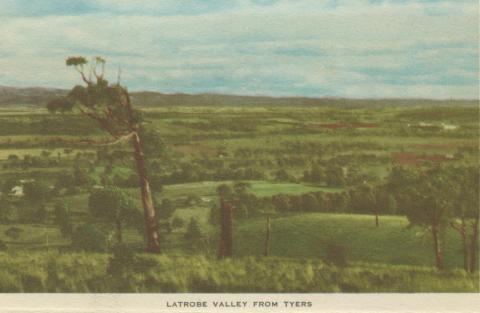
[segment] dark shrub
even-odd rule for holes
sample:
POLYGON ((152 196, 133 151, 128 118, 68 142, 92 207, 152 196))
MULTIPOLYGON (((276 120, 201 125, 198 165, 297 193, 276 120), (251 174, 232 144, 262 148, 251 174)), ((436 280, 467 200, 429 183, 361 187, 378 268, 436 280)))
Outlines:
POLYGON ((171 223, 172 228, 176 229, 178 228, 182 228, 185 224, 184 220, 179 217, 174 217, 172 221, 172 225, 171 223))
POLYGON ((61 225, 65 223, 69 218, 69 211, 65 203, 61 202, 57 202, 55 205, 54 210, 54 220, 57 225, 61 225))
POLYGON ((72 235, 73 231, 73 226, 70 219, 68 207, 63 203, 59 202, 55 204, 55 211, 54 209, 55 217, 55 223, 60 227, 60 231, 62 235, 68 237, 69 239, 72 235))
POLYGON ((71 237, 73 233, 73 226, 72 224, 68 219, 64 224, 60 225, 60 231, 62 235, 68 238, 72 238, 71 237))
POLYGON ((18 216, 17 217, 18 213, 16 207, 9 201, 5 199, 0 199, 0 224, 7 224, 12 222, 16 220, 18 216))
POLYGON ((98 228, 91 224, 84 224, 77 227, 74 232, 72 236, 72 248, 79 250, 94 252, 105 252, 107 247, 107 241, 105 236, 98 228))
POLYGON ((46 221, 48 214, 47 210, 46 209, 43 205, 38 206, 40 207, 34 209, 32 212, 31 221, 35 223, 43 223, 46 221))
POLYGON ((343 245, 335 244, 328 244, 326 248, 326 252, 325 259, 328 263, 338 266, 342 266, 342 267, 347 265, 347 256, 346 249, 343 245))
POLYGON ((109 275, 113 285, 115 285, 115 288, 121 292, 131 292, 135 291, 135 282, 132 280, 135 269, 134 264, 134 250, 124 244, 118 244, 112 248, 112 255, 109 259, 107 266, 107 274, 109 275))
POLYGON ((133 270, 134 250, 129 247, 125 244, 116 244, 112 249, 112 255, 109 259, 109 261, 107 269, 107 273, 114 275, 124 272, 129 268, 133 270))
POLYGON ((202 238, 203 235, 200 228, 198 221, 194 218, 192 217, 190 222, 187 228, 187 230, 184 236, 186 240, 193 241, 197 241, 202 238))
POLYGON ((162 219, 158 224, 158 228, 159 232, 161 232, 165 234, 169 234, 173 231, 171 223, 167 220, 162 221, 162 219))
POLYGON ((47 182, 43 181, 35 181, 29 182, 24 184, 23 189, 25 195, 25 199, 31 203, 37 205, 42 203, 48 200, 52 196, 52 192, 47 182))
POLYGON ((24 273, 20 277, 24 292, 41 292, 46 289, 45 288, 44 283, 42 280, 41 276, 37 273, 24 273))
POLYGON ((15 240, 19 239, 21 235, 24 231, 23 229, 16 227, 10 227, 5 231, 5 235, 10 238, 14 240, 15 240))

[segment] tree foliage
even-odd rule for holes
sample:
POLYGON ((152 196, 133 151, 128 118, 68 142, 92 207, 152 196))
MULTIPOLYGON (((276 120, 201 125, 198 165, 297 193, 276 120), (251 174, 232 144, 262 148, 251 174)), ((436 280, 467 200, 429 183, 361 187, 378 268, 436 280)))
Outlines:
POLYGON ((52 194, 49 184, 45 181, 41 180, 37 180, 39 181, 28 182, 24 184, 23 188, 26 200, 30 202, 31 204, 40 205, 51 198, 52 194))
POLYGON ((200 228, 198 221, 194 218, 192 217, 187 227, 187 230, 185 234, 185 239, 187 239, 189 241, 197 241, 201 239, 203 235, 200 228))
POLYGON ((135 223, 138 219, 139 212, 135 207, 135 205, 126 192, 114 186, 107 186, 107 187, 93 191, 90 195, 89 200, 89 209, 92 215, 107 222, 112 223, 116 226, 118 241, 122 241, 122 237, 123 225, 128 222, 131 223, 135 223))
POLYGON ((72 236, 72 247, 77 250, 87 251, 92 252, 105 252, 107 248, 107 241, 106 237, 95 225, 86 223, 81 225, 76 228, 72 236))
MULTIPOLYGON (((120 77, 115 84, 110 84, 105 77, 105 60, 99 56, 94 58, 89 62, 85 57, 77 56, 66 59, 66 66, 72 66, 79 74, 84 84, 74 86, 66 96, 54 100, 47 104, 47 109, 51 112, 66 112, 70 111, 77 112, 96 122, 101 129, 113 137, 107 141, 83 140, 82 143, 105 145, 115 144, 130 140, 133 148, 133 154, 139 179, 138 183, 141 190, 141 198, 144 210, 147 247, 147 252, 160 252, 160 245, 155 212, 148 175, 147 162, 145 158, 144 146, 142 138, 141 115, 139 111, 134 109, 127 89, 120 84, 120 77)), ((121 216, 125 210, 115 210, 109 213, 117 214, 112 218, 116 220, 119 237, 121 239, 121 216)), ((97 210, 97 214, 104 215, 97 210)))
POLYGON ((98 218, 108 221, 113 218, 125 221, 129 218, 132 213, 132 210, 136 211, 134 202, 130 198, 126 192, 114 186, 107 186, 107 187, 93 191, 90 195, 89 200, 89 209, 92 215, 98 218))

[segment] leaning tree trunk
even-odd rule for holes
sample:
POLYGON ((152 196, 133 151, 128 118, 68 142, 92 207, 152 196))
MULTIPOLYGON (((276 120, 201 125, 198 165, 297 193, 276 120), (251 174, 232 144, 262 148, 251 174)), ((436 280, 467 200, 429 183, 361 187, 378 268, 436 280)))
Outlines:
POLYGON ((220 259, 227 257, 231 257, 233 253, 233 212, 232 208, 230 204, 226 203, 222 196, 220 196, 220 208, 221 226, 219 248, 219 253, 218 255, 220 259))
POLYGON ((134 154, 141 191, 142 204, 144 210, 145 232, 147 239, 147 247, 145 251, 153 253, 160 253, 160 247, 157 223, 155 214, 155 210, 152 197, 151 190, 148 178, 148 173, 146 165, 143 145, 139 133, 139 126, 134 117, 135 115, 129 94, 125 90, 125 104, 129 118, 128 127, 133 133, 132 140, 132 144, 134 148, 134 154))
POLYGON ((142 143, 138 133, 134 133, 132 140, 132 144, 134 148, 134 156, 139 177, 141 191, 141 195, 144 212, 144 217, 146 230, 147 244, 146 252, 160 253, 160 248, 159 237, 157 227, 157 223, 155 213, 148 176, 145 160, 142 143))
POLYGON ((440 243, 439 236, 439 231, 438 226, 436 222, 432 222, 432 226, 431 228, 433 240, 434 250, 435 256, 436 266, 438 270, 443 270, 444 266, 443 265, 443 255, 440 243))
POLYGON ((470 245, 471 243, 470 252, 470 272, 474 273, 472 272, 478 271, 479 267, 478 261, 479 239, 479 225, 480 217, 478 216, 477 216, 472 224, 472 231, 470 245))

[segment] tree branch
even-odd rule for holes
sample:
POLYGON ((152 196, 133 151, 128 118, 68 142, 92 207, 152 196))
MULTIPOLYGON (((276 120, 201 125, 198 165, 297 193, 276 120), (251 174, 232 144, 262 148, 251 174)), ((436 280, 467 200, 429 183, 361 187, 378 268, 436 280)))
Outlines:
POLYGON ((126 89, 122 88, 121 89, 125 97, 125 103, 123 104, 125 108, 126 108, 131 119, 128 122, 130 126, 130 130, 135 131, 139 130, 138 129, 138 125, 133 121, 134 111, 131 103, 131 99, 129 94, 126 89))
POLYGON ((121 67, 119 64, 117 75, 117 86, 120 86, 121 80, 121 67))
POLYGON ((122 118, 117 115, 114 114, 110 106, 107 105, 106 108, 105 112, 111 119, 115 120, 119 123, 122 124, 127 127, 127 129, 131 130, 130 123, 129 125, 128 121, 122 118))
POLYGON ((120 134, 116 133, 112 126, 108 123, 108 119, 102 117, 94 113, 86 111, 81 108, 79 108, 80 112, 85 115, 92 119, 94 119, 98 123, 100 127, 114 137, 118 137, 119 135, 120 134))
POLYGON ((83 65, 81 68, 77 65, 76 64, 75 69, 79 74, 80 74, 83 81, 88 85, 90 85, 91 84, 91 80, 87 79, 83 70, 83 65))
POLYGON ((97 80, 97 83, 101 80, 103 79, 103 74, 98 74, 96 70, 96 64, 93 68, 92 66, 92 71, 97 80))

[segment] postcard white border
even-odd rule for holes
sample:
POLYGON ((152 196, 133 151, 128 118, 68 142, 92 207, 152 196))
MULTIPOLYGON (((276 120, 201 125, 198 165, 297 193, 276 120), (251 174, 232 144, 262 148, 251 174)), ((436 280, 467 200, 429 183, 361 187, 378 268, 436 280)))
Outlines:
POLYGON ((464 294, 322 294, 180 294, 175 294, 0 294, 0 313, 52 313, 56 312, 75 313, 124 313, 143 312, 147 313, 166 312, 190 313, 245 312, 251 313, 260 312, 273 312, 306 313, 319 312, 326 313, 351 312, 480 312, 480 293, 464 294), (207 302, 208 308, 201 307, 189 308, 170 306, 175 302, 179 301, 194 302, 207 302), (215 308, 212 302, 221 302, 232 304, 239 302, 248 302, 247 306, 215 308), (298 302, 312 302, 312 307, 287 307, 282 303, 285 301, 298 302), (253 302, 268 301, 280 303, 277 307, 254 307, 253 302))

